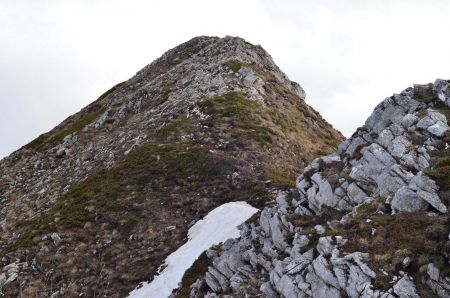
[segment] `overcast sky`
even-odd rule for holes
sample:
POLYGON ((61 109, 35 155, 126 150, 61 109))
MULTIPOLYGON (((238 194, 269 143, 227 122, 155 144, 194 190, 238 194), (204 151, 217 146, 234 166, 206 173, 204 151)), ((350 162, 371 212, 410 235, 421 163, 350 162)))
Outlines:
POLYGON ((191 1, 67 0, 0 0, 0 159, 54 126, 92 101, 115 84, 127 79, 167 50, 197 35, 240 36, 255 44, 261 44, 271 55, 284 72, 306 90, 308 103, 347 137, 366 119, 379 101, 415 83, 428 83, 437 78, 450 78, 450 1, 357 1, 243 0, 211 1, 191 1))

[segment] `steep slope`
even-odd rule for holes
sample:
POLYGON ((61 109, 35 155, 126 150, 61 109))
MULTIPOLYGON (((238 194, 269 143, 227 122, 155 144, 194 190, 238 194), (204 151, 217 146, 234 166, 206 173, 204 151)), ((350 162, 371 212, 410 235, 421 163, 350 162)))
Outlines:
POLYGON ((200 276, 190 288, 185 286, 180 293, 190 293, 191 297, 217 297, 215 293, 228 293, 235 297, 253 297, 259 295, 266 297, 450 297, 450 218, 448 214, 450 186, 450 129, 448 125, 450 114, 450 81, 438 80, 433 84, 416 85, 386 99, 378 105, 363 127, 359 128, 352 137, 341 144, 337 153, 315 159, 297 180, 295 190, 279 193, 274 206, 263 209, 259 219, 243 226, 240 240, 230 240, 221 246, 206 252, 209 258, 201 261, 210 266, 189 274, 200 276))
POLYGON ((305 94, 299 85, 289 80, 260 46, 254 46, 239 38, 197 37, 169 51, 128 80, 115 86, 90 105, 0 162, 0 223, 2 230, 0 237, 1 264, 0 289, 7 297, 47 297, 51 295, 69 297, 123 297, 139 283, 152 277, 166 256, 183 244, 189 227, 215 207, 228 201, 245 201, 262 208, 271 198, 271 192, 294 185, 296 176, 314 157, 332 152, 343 138, 303 101, 305 94))

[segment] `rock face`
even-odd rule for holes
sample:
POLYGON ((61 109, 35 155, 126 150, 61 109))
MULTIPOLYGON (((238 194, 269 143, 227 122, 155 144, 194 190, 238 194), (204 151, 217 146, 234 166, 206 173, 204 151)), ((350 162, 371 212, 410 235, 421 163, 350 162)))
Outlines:
POLYGON ((450 249, 448 208, 449 204, 450 154, 449 147, 450 81, 438 80, 434 84, 416 85, 386 99, 378 105, 363 127, 359 128, 350 139, 343 142, 336 153, 315 159, 298 178, 294 190, 279 193, 274 206, 263 209, 259 219, 242 226, 241 238, 225 246, 214 248, 206 276, 199 276, 191 291, 191 297, 217 297, 216 294, 227 294, 238 297, 252 297, 258 295, 271 297, 450 297, 449 256, 450 249), (206 277, 211 274, 221 277, 212 288, 206 277), (241 265, 229 271, 228 262, 241 265))
MULTIPOLYGON (((131 79, 115 86, 90 105, 0 162, 0 265, 5 267, 0 273, 0 289, 6 297, 104 297, 123 297, 141 281, 148 280, 168 255, 183 243, 190 224, 201 218, 218 205, 234 200, 246 201, 261 208, 270 200, 272 192, 294 185, 305 164, 320 154, 333 152, 343 137, 304 102, 305 93, 299 85, 289 80, 262 48, 235 37, 197 37, 169 51, 139 72, 131 79), (17 262, 19 270, 4 269, 17 262)), ((276 236, 278 248, 288 247, 283 226, 287 218, 269 213, 271 235, 276 236)), ((217 290, 225 290, 238 284, 241 280, 226 281, 230 276, 211 270, 208 283, 217 290)), ((432 130, 439 134, 442 130, 442 119, 430 113, 432 130)), ((238 261, 230 271, 242 266, 238 261)))

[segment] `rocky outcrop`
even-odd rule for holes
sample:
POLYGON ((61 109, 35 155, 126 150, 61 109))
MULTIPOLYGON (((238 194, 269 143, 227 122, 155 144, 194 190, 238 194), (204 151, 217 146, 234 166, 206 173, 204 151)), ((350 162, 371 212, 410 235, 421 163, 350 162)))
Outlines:
POLYGON ((448 202, 446 198, 447 182, 442 183, 442 177, 448 177, 448 170, 437 174, 430 171, 434 164, 441 166, 448 164, 448 154, 450 102, 449 81, 437 80, 434 84, 416 85, 386 99, 378 105, 363 127, 359 128, 352 137, 341 144, 337 153, 315 159, 297 179, 296 189, 289 193, 279 193, 274 206, 262 210, 259 220, 242 226, 241 239, 215 249, 207 275, 222 274, 224 278, 217 281, 217 287, 208 287, 202 292, 198 285, 205 281, 205 277, 200 277, 192 288, 191 297, 221 293, 239 296, 250 296, 260 294, 270 297, 429 297, 450 297, 449 276, 442 276, 437 266, 444 268, 448 275, 449 257, 448 202), (241 264, 232 270, 223 270, 232 259, 234 264, 241 264), (404 256, 392 265, 390 255, 404 256), (401 230, 403 234, 397 234, 389 229, 401 230), (425 248, 431 242, 433 247, 429 250, 425 248), (358 247, 366 251, 356 251, 358 247))

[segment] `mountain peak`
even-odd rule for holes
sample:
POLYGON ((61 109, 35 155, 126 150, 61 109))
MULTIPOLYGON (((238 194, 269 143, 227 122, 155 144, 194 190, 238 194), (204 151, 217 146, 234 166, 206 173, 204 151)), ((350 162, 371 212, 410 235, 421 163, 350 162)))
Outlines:
POLYGON ((313 157, 333 152, 343 137, 313 109, 304 102, 304 91, 278 68, 265 50, 236 37, 200 37, 192 39, 170 50, 138 72, 134 77, 113 87, 88 106, 4 159, 0 161, 0 200, 2 207, 0 222, 3 232, 0 236, 0 251, 9 257, 1 260, 7 281, 0 290, 7 296, 35 296, 36 292, 48 294, 48 289, 56 286, 67 295, 92 297, 101 292, 110 297, 123 297, 134 288, 137 280, 144 281, 157 272, 165 257, 182 244, 190 226, 216 207, 231 201, 244 201, 260 209, 270 202, 272 193, 295 185, 295 178, 313 157))

